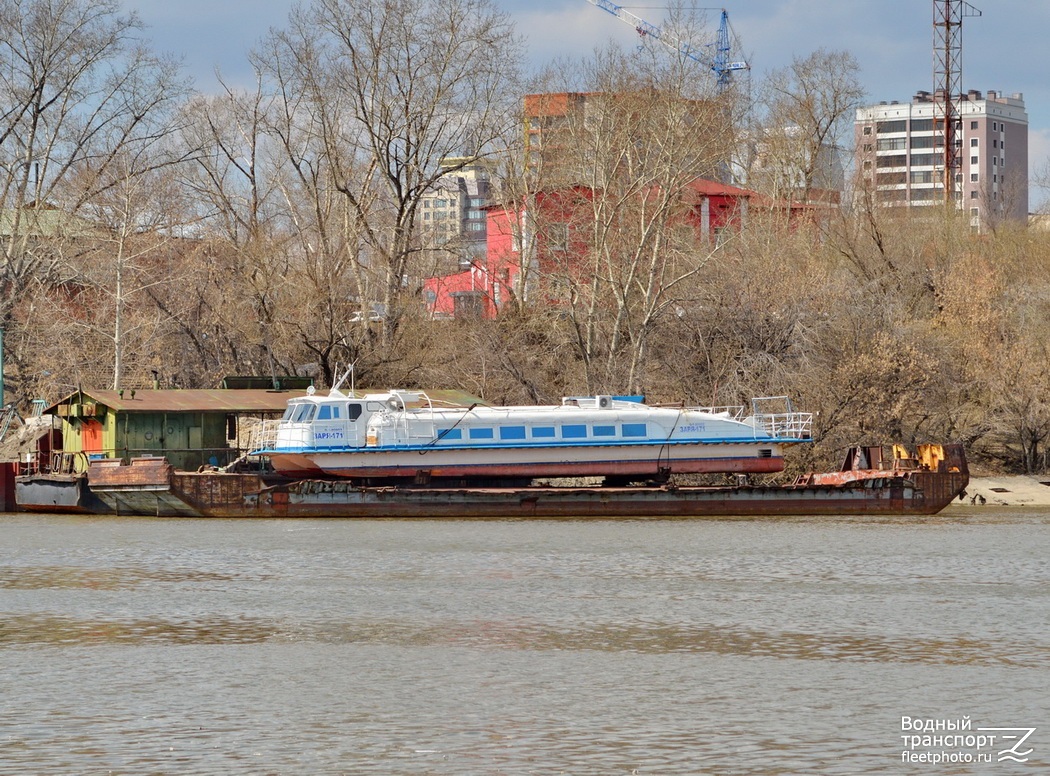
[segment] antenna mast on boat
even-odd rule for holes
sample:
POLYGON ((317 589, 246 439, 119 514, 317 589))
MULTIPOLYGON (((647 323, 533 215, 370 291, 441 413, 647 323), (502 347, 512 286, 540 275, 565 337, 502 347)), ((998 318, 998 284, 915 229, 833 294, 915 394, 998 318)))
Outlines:
POLYGON ((352 397, 355 392, 354 371, 356 361, 350 364, 348 368, 336 382, 331 391, 337 391, 344 383, 348 377, 351 379, 351 388, 350 392, 352 397))

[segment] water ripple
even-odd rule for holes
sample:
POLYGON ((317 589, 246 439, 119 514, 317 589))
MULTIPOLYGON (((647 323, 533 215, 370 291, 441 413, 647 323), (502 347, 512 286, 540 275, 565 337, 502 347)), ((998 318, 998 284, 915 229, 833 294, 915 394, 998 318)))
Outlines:
POLYGON ((188 569, 143 567, 92 568, 73 566, 49 566, 15 567, 0 568, 0 589, 27 590, 59 589, 121 590, 134 588, 149 583, 230 582, 238 577, 234 574, 188 569))
POLYGON ((198 618, 88 619, 38 614, 8 615, 0 623, 0 647, 36 645, 209 644, 305 643, 360 644, 394 647, 463 647, 479 649, 580 651, 647 654, 699 654, 808 660, 947 665, 999 665, 1050 668, 1050 647, 1040 644, 967 638, 894 638, 883 635, 827 632, 792 632, 732 626, 654 622, 626 623, 594 623, 555 627, 551 623, 497 620, 424 622, 387 619, 303 622, 244 616, 210 616, 198 618))
MULTIPOLYGON (((718 774, 752 776, 815 773, 831 776, 901 772, 901 715, 934 719, 970 716, 976 726, 1037 725, 1050 714, 1045 678, 1050 667, 1050 519, 988 510, 978 519, 551 522, 98 520, 20 516, 0 517, 1 774, 375 774, 381 776, 492 774, 718 774)), ((1049 755, 1037 745, 1031 771, 1046 770, 1049 755)), ((961 766, 944 773, 981 775, 961 766)))

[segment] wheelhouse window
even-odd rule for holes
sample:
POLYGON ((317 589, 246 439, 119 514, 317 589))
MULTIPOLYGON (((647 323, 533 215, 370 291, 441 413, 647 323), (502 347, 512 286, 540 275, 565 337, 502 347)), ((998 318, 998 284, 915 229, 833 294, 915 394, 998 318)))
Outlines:
POLYGON ((312 421, 318 405, 311 403, 302 403, 297 406, 291 420, 292 422, 299 423, 306 423, 312 421))

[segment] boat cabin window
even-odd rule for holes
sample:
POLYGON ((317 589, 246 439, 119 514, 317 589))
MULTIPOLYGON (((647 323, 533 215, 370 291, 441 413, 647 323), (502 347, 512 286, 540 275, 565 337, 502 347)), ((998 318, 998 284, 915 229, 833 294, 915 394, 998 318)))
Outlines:
POLYGON ((587 427, 582 424, 566 424, 562 426, 562 438, 565 439, 586 438, 587 434, 587 427))
POLYGON ((624 437, 647 437, 647 428, 645 423, 623 423, 621 426, 621 435, 624 437))
POLYGON ((615 426, 609 425, 604 425, 600 426, 593 426, 592 433, 594 437, 614 437, 616 433, 615 426))
POLYGON ((552 439, 556 437, 554 426, 538 426, 531 429, 531 435, 533 439, 552 439))
POLYGON ((304 402, 298 405, 291 419, 292 422, 301 423, 305 423, 310 422, 313 418, 318 405, 304 402))
POLYGON ((470 439, 493 439, 494 436, 492 428, 471 428, 469 431, 469 435, 470 439))
POLYGON ((504 426, 499 428, 500 440, 524 440, 526 437, 524 426, 504 426))
POLYGON ((361 416, 363 409, 361 403, 350 403, 345 405, 338 403, 324 404, 318 406, 317 417, 317 421, 334 420, 341 420, 344 416, 344 405, 346 411, 345 415, 350 421, 354 421, 361 416))
POLYGON ((450 428, 448 429, 442 429, 438 431, 438 440, 462 440, 462 430, 458 428, 450 428))

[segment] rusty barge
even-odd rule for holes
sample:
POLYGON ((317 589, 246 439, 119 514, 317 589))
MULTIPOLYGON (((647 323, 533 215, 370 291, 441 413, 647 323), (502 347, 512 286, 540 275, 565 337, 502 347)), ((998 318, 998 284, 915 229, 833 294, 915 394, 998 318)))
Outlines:
MULTIPOLYGON (((755 455, 739 466, 741 445, 722 434, 723 414, 687 425, 686 432, 701 424, 719 437, 702 442, 706 450, 727 450, 727 456, 702 454, 703 467, 657 455, 645 477, 607 464, 586 486, 563 475, 582 472, 577 459, 617 447, 603 441, 588 445, 542 443, 552 461, 568 461, 555 479, 537 479, 538 469, 512 468, 521 477, 453 476, 435 465, 434 451, 426 448, 392 476, 378 479, 368 466, 337 472, 277 466, 251 442, 252 428, 265 427, 267 417, 315 406, 320 417, 325 401, 307 401, 311 393, 275 385, 271 389, 78 391, 43 411, 36 446, 21 453, 14 485, 16 506, 21 511, 177 517, 639 518, 727 516, 934 514, 964 492, 969 474, 961 445, 921 445, 912 452, 895 445, 851 448, 838 471, 806 474, 780 484, 754 484, 750 478, 780 469, 779 439, 763 439, 755 455), (722 473, 718 486, 685 485, 697 470, 722 473)), ((557 417, 562 427, 576 423, 598 439, 611 426, 622 449, 635 429, 658 433, 659 412, 593 397, 593 407, 570 404, 533 412, 519 424, 533 437, 550 424, 539 413, 557 417)), ((429 398, 463 408, 454 430, 468 428, 468 416, 484 424, 485 413, 474 410, 479 399, 449 391, 429 393, 429 398)), ((374 417, 412 420, 404 406, 383 404, 374 417)), ((486 449, 491 460, 502 461, 509 447, 526 447, 520 441, 486 449)), ((352 418, 351 398, 332 393, 327 396, 352 418)), ((770 415, 779 434, 782 422, 806 415, 770 415)), ((365 433, 360 458, 370 460, 373 453, 365 433)), ((808 435, 792 432, 787 442, 803 442, 808 435)), ((434 447, 454 435, 444 429, 434 447)), ((684 450, 697 445, 689 438, 680 445, 684 450)), ((440 412, 427 409, 421 413, 439 419, 440 412)), ((316 444, 319 429, 310 427, 316 444)))
POLYGON ((209 517, 470 518, 685 518, 727 516, 857 515, 927 515, 937 513, 963 493, 969 478, 962 445, 921 445, 914 456, 898 446, 851 448, 840 471, 802 475, 787 485, 676 486, 672 485, 567 487, 545 486, 509 487, 432 486, 411 484, 361 485, 345 479, 290 480, 260 473, 180 472, 160 458, 135 459, 127 466, 118 461, 94 461, 88 473, 87 485, 97 506, 92 510, 117 515, 153 515, 163 517, 209 517))

